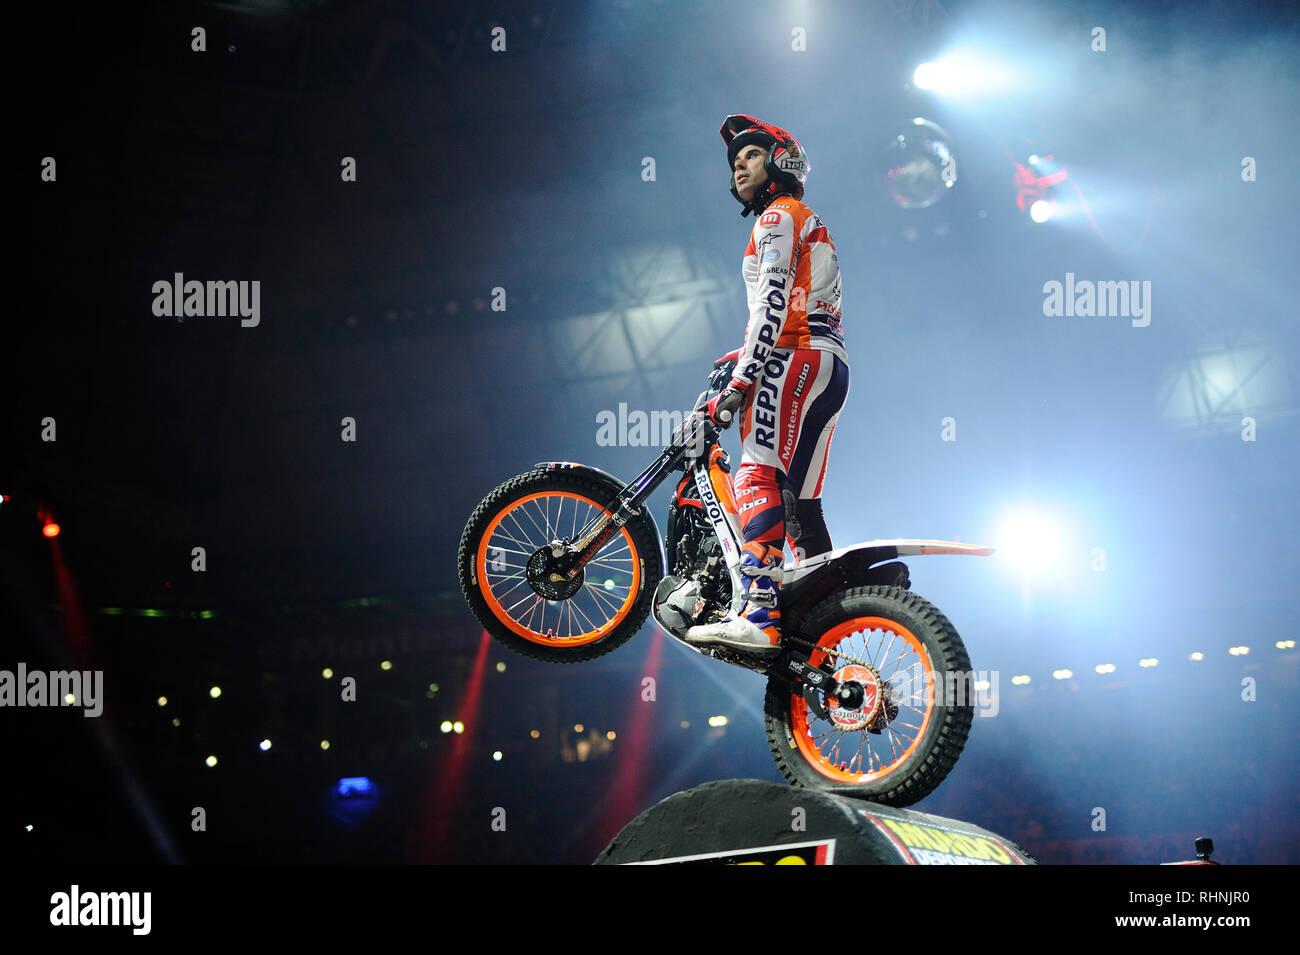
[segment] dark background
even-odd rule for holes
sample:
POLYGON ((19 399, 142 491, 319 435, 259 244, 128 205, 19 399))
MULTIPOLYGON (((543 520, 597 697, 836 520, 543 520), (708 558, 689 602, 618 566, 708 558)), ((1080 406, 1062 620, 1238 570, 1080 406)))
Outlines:
POLYGON ((792 129, 813 161, 806 200, 826 221, 839 251, 853 383, 831 456, 824 503, 835 542, 931 536, 997 544, 1004 516, 1029 505, 1053 516, 1063 540, 1056 574, 1028 576, 1003 560, 913 560, 914 589, 942 607, 963 635, 975 667, 1000 674, 1000 711, 977 722, 955 772, 916 809, 967 820, 1018 841, 1043 862, 1150 863, 1191 857, 1193 837, 1211 834, 1225 863, 1299 863, 1296 649, 1298 594, 1296 240, 1296 22, 1258 4, 651 3, 257 3, 15 13, 14 153, 19 164, 0 470, 1 668, 102 668, 105 715, 92 721, 75 710, 4 709, 5 836, 40 854, 125 862, 588 862, 634 814, 682 788, 728 776, 779 780, 761 729, 762 678, 691 655, 651 626, 610 656, 572 669, 530 661, 485 641, 458 591, 454 554, 465 519, 492 487, 541 460, 579 460, 629 478, 657 451, 596 442, 600 411, 689 408, 713 357, 739 345, 746 313, 739 264, 750 223, 725 189, 720 120, 745 111, 792 129), (878 182, 882 144, 918 114, 945 126, 960 162, 957 187, 926 210, 893 206, 878 182), (958 42, 973 43, 1024 71, 1010 91, 953 101, 910 88, 912 69, 958 42), (153 316, 151 284, 179 272, 201 280, 260 280, 262 322, 153 316), (1152 282, 1152 322, 1043 316, 1043 283, 1078 278, 1152 282), (1016 205, 1012 171, 1032 151, 1058 156, 1090 211, 1036 225, 1016 205), (361 802, 331 796, 340 777, 369 776, 378 794, 361 802), (357 678, 357 703, 339 700, 341 677, 357 678), (356 158, 358 182, 339 181, 343 156, 356 158), (1089 50, 1092 27, 1107 28, 1107 52, 1089 50), (57 159, 57 183, 38 178, 43 157, 57 159), (1258 180, 1241 182, 1241 157, 1257 159, 1258 180), (358 441, 340 441, 342 417, 356 418, 358 441), (62 525, 53 542, 40 535, 42 513, 62 525), (654 704, 639 699, 646 674, 659 681, 654 704), (492 26, 506 28, 507 51, 491 52, 492 26), (191 51, 192 27, 206 28, 207 52, 191 51), (207 571, 189 569, 194 546, 206 548, 207 571), (791 29, 803 26, 808 51, 791 50, 791 29), (207 832, 191 831, 193 808, 206 809, 207 832))

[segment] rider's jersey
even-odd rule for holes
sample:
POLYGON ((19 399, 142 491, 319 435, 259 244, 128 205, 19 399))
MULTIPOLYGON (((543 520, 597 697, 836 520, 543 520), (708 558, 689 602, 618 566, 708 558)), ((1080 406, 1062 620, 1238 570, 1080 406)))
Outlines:
POLYGON ((749 316, 744 345, 733 376, 752 384, 759 376, 772 350, 812 349, 831 352, 847 363, 841 324, 841 281, 835 246, 825 225, 804 202, 787 195, 775 198, 757 218, 745 251, 742 269, 747 289, 749 316))

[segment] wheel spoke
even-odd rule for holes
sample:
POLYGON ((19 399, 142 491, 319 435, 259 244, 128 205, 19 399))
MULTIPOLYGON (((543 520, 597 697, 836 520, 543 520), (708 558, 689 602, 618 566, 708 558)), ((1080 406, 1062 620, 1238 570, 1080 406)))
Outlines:
POLYGON ((587 628, 585 632, 592 632, 600 628, 593 623, 582 610, 582 609, 573 603, 572 609, 575 615, 583 617, 583 625, 587 628))
MULTIPOLYGON (((531 601, 525 615, 522 619, 517 618, 521 624, 527 627, 531 627, 531 622, 537 612, 538 603, 542 599, 534 593, 526 594, 520 602, 514 605, 516 608, 519 604, 531 601)), ((512 606, 511 610, 515 609, 512 606)))
POLYGON ((590 593, 595 604, 607 612, 616 613, 621 605, 622 601, 617 600, 606 593, 600 588, 588 582, 583 585, 590 593))
POLYGON ((541 545, 536 545, 527 540, 521 540, 515 537, 502 526, 498 526, 493 538, 498 536, 513 544, 518 545, 519 549, 498 546, 492 548, 508 553, 514 553, 529 557, 541 545))
MULTIPOLYGON (((613 567, 612 562, 606 559, 594 559, 589 562, 587 566, 594 567, 601 567, 608 566, 617 571, 626 572, 626 569, 622 567, 613 567)), ((634 561, 630 558, 614 558, 613 562, 624 563, 628 565, 629 570, 634 561)))
MULTIPOLYGON (((829 663, 835 670, 850 664, 871 666, 879 677, 884 698, 874 722, 883 720, 882 733, 871 733, 867 727, 856 730, 847 730, 814 714, 810 707, 803 706, 807 737, 824 765, 851 780, 896 769, 910 756, 932 704, 924 696, 926 671, 923 659, 912 644, 893 628, 876 624, 863 629, 855 629, 843 635, 830 646, 819 645, 811 657, 814 663, 829 663), (890 708, 894 708, 894 719, 888 719, 890 708), (845 737, 856 734, 856 741, 845 737)), ((833 702, 823 696, 824 704, 829 709, 833 702)), ((796 696, 791 705, 803 702, 796 696)))
MULTIPOLYGON (((543 542, 540 546, 545 546, 551 539, 546 530, 539 525, 531 512, 530 508, 520 508, 524 516, 531 522, 533 526, 541 536, 543 542)), ((523 530, 522 525, 520 525, 521 531, 523 530)))
MULTIPOLYGON (((529 531, 520 520, 513 509, 506 515, 516 527, 518 533, 524 536, 524 541, 516 541, 530 551, 535 551, 549 542, 544 540, 534 546, 529 531)), ((520 508, 524 516, 529 519, 538 533, 542 533, 525 508, 520 508)), ((503 528, 503 524, 497 527, 500 532, 503 528)))
MULTIPOLYGON (((526 579, 519 576, 511 586, 498 592, 497 596, 499 601, 508 597, 517 591, 520 586, 526 586, 526 579)), ((528 593, 532 593, 531 588, 529 588, 528 593)), ((503 583, 506 581, 501 581, 498 583, 503 583)))

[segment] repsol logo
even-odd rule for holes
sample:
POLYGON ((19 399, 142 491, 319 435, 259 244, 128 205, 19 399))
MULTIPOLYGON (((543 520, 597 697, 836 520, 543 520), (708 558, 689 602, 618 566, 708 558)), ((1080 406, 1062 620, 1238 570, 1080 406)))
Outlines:
POLYGON ((759 387, 754 402, 754 436, 757 444, 769 450, 775 450, 774 444, 778 410, 777 404, 778 390, 776 382, 783 378, 786 370, 785 361, 789 358, 788 354, 773 353, 763 366, 765 376, 759 387))
POLYGON ((722 520, 722 512, 710 483, 703 480, 697 479, 696 484, 707 514, 712 522, 717 523, 722 520))
POLYGON ((782 313, 786 310, 786 301, 784 293, 785 280, 774 277, 768 280, 769 290, 766 300, 767 305, 754 347, 753 358, 744 368, 744 376, 752 380, 757 378, 759 373, 772 355, 772 350, 776 347, 777 335, 783 319, 782 313))

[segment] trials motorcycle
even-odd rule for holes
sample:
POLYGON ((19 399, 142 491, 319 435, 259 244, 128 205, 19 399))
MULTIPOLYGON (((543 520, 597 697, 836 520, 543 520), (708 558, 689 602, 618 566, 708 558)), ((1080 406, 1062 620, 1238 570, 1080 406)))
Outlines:
MULTIPOLYGON (((875 540, 784 563, 780 592, 783 640, 778 656, 760 656, 723 646, 691 644, 684 639, 691 626, 716 621, 743 604, 740 568, 742 538, 726 452, 719 446, 720 430, 701 409, 685 417, 660 455, 629 484, 595 468, 574 462, 544 462, 496 487, 471 513, 458 549, 459 580, 470 610, 493 638, 523 655, 557 664, 590 660, 615 650, 639 631, 650 612, 668 633, 701 655, 766 674, 765 725, 771 754, 785 779, 797 786, 852 795, 894 806, 910 806, 933 791, 957 763, 971 727, 974 705, 968 655, 955 628, 939 609, 911 590, 909 571, 898 557, 933 554, 990 555, 991 547, 937 540, 875 540), (677 470, 683 471, 671 501, 663 538, 645 504, 652 491, 677 470)), ((735 362, 718 362, 696 409, 728 384, 735 362)))

